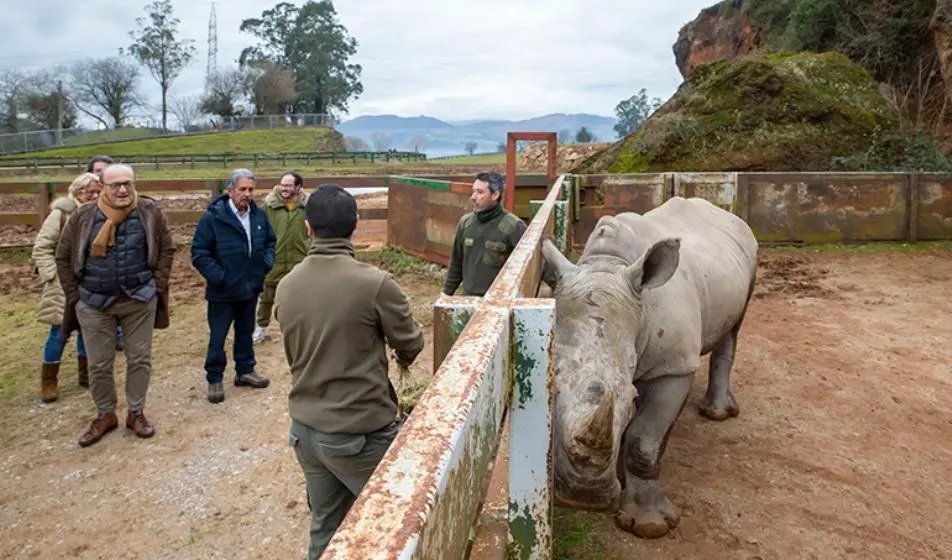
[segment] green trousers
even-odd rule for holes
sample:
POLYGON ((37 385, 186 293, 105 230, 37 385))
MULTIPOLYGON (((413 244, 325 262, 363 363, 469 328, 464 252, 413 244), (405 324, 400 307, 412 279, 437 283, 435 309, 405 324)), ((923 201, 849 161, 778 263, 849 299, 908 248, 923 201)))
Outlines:
POLYGON ((377 431, 365 435, 339 434, 326 434, 293 420, 290 430, 289 442, 294 449, 297 460, 305 475, 308 503, 311 514, 309 560, 318 560, 360 492, 397 435, 403 422, 395 419, 392 423, 377 431))
POLYGON ((277 284, 264 284, 262 292, 259 297, 256 315, 256 324, 260 327, 267 327, 270 323, 277 284))

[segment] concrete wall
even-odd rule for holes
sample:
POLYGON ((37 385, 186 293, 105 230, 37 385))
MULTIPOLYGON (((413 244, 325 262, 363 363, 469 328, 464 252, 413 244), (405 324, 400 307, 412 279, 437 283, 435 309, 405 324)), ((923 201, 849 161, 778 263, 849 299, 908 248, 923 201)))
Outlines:
POLYGON ((746 220, 762 243, 783 242, 800 243, 939 240, 952 239, 952 175, 903 173, 663 173, 655 174, 588 175, 571 177, 579 201, 573 216, 575 246, 582 246, 600 216, 625 211, 647 212, 671 196, 702 197, 732 211, 746 220))

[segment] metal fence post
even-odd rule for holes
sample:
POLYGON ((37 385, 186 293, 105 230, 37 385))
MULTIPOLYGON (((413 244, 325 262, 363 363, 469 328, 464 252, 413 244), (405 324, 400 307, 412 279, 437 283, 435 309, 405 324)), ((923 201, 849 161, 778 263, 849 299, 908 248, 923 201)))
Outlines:
POLYGON ((526 301, 513 304, 511 337, 513 378, 514 385, 509 412, 509 464, 508 481, 509 505, 508 558, 542 560, 551 558, 553 541, 551 492, 553 481, 551 441, 554 394, 552 387, 553 364, 552 359, 554 332, 555 300, 526 301))

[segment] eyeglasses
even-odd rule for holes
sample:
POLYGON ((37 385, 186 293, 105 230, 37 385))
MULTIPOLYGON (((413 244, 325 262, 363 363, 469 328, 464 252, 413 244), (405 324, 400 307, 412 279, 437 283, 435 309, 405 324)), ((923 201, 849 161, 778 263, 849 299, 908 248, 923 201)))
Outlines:
POLYGON ((127 190, 134 188, 134 181, 128 180, 128 181, 115 182, 107 183, 104 185, 112 190, 118 190, 124 186, 127 190))

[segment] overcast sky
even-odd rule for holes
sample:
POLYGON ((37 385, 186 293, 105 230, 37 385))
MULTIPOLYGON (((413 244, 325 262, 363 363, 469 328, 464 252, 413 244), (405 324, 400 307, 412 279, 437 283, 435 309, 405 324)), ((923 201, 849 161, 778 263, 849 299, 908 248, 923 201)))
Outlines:
MULTIPOLYGON (((680 28, 714 0, 484 0, 478 2, 458 0, 350 0, 334 2, 340 21, 359 43, 354 62, 361 63, 364 93, 351 103, 349 118, 369 114, 426 115, 448 120, 479 119, 521 119, 556 112, 612 115, 616 104, 644 87, 650 95, 667 100, 681 82, 671 49, 680 28)), ((147 0, 32 0, 3 11, 4 34, 0 36, 0 68, 38 69, 90 57, 111 56, 131 42, 127 32, 135 27, 134 18, 143 14, 147 0)), ((182 36, 194 39, 199 56, 171 87, 171 95, 200 94, 204 82, 210 0, 172 0, 182 36)), ((258 16, 277 2, 266 0, 218 0, 218 68, 234 66, 241 49, 254 43, 254 38, 238 31, 241 19, 258 16)), ((151 75, 143 69, 142 88, 157 105, 160 92, 151 75)))

